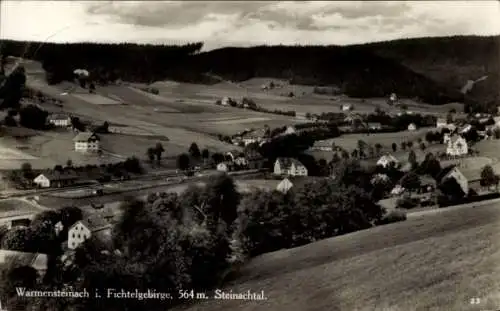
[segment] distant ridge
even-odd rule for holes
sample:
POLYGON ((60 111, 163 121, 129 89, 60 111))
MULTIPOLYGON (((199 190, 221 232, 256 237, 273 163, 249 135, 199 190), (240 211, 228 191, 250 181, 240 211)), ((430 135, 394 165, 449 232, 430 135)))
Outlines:
POLYGON ((214 83, 205 73, 211 73, 228 80, 241 81, 258 77, 268 77, 287 80, 292 83, 312 85, 337 85, 347 95, 355 97, 381 97, 394 92, 403 97, 417 98, 432 104, 443 104, 448 102, 467 101, 477 104, 493 106, 500 103, 499 73, 500 36, 456 36, 408 39, 344 46, 263 46, 240 48, 231 47, 202 52, 203 43, 195 43, 178 46, 126 44, 99 44, 87 43, 63 44, 45 43, 39 50, 36 42, 0 41, 2 55, 23 56, 41 61, 47 73, 48 82, 55 83, 70 78, 74 68, 86 68, 102 83, 119 78, 126 81, 147 83, 169 79, 181 82, 214 83), (468 80, 476 80, 484 76, 488 77, 464 95, 461 91, 468 80))

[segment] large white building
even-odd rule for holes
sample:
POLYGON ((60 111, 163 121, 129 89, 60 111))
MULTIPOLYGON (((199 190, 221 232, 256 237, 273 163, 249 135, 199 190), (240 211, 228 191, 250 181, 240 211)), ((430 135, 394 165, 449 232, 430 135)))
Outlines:
POLYGON ((48 118, 48 122, 53 125, 57 127, 69 127, 71 124, 71 119, 69 116, 61 114, 53 114, 48 118))
POLYGON ((279 158, 275 161, 274 168, 274 174, 278 175, 291 176, 307 176, 308 172, 307 168, 299 161, 293 158, 279 158))
POLYGON ((90 226, 84 221, 81 220, 76 222, 69 228, 68 233, 68 248, 74 250, 84 242, 91 237, 91 233, 90 226))
POLYGON ((73 138, 75 151, 84 152, 96 152, 100 150, 100 139, 95 133, 89 132, 82 132, 73 138))
POLYGON ((463 137, 459 136, 454 136, 449 139, 447 143, 447 147, 446 151, 447 155, 452 156, 460 156, 467 155, 469 150, 468 151, 468 146, 467 142, 463 137))

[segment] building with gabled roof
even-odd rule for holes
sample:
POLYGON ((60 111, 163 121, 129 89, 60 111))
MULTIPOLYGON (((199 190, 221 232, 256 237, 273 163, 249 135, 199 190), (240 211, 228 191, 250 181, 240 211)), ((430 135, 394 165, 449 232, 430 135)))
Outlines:
POLYGON ((92 152, 96 152, 100 150, 100 138, 95 133, 91 132, 79 132, 73 139, 73 140, 75 147, 74 146, 75 151, 85 152, 89 151, 92 152))
POLYGON ((287 193, 293 186, 293 183, 287 178, 285 178, 277 185, 276 190, 283 193, 287 193))
POLYGON ((274 166, 274 174, 282 176, 307 176, 308 172, 307 168, 298 160, 293 158, 286 158, 282 157, 276 159, 274 166))

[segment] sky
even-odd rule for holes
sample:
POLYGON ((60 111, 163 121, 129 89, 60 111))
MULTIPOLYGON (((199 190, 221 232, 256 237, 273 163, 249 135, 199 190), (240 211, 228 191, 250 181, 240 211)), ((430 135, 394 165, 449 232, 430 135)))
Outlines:
POLYGON ((0 38, 44 42, 124 42, 178 44, 203 41, 205 50, 228 46, 241 46, 287 44, 343 45, 414 37, 458 35, 500 35, 500 1, 279 1, 141 1, 40 1, 5 0, 1 2, 0 29, 0 38))

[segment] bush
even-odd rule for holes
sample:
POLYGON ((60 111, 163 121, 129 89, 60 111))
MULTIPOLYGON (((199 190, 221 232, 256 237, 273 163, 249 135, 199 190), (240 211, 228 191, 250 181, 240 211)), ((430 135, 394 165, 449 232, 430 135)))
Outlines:
POLYGON ((397 222, 404 221, 408 218, 407 217, 406 212, 399 210, 393 210, 384 216, 378 223, 378 225, 383 225, 397 222))
POLYGON ((397 200, 396 204, 396 208, 412 209, 418 206, 418 202, 416 199, 412 199, 407 197, 403 198, 401 198, 397 200))

